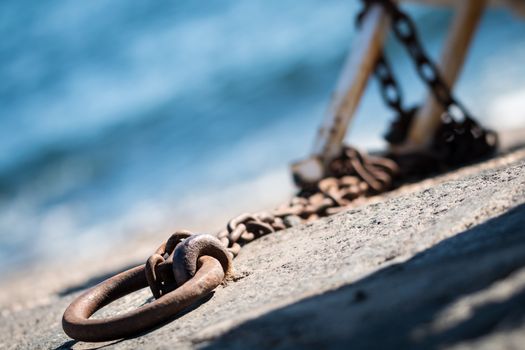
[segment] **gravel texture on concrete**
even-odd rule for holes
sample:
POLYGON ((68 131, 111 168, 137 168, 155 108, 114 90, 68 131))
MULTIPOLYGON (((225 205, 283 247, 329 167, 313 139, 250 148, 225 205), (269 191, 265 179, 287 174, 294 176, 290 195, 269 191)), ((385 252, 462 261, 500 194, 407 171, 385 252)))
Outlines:
MULTIPOLYGON (((100 344, 75 342, 61 331, 61 313, 79 292, 98 278, 93 277, 80 286, 69 286, 43 303, 14 310, 5 310, 0 317, 0 349, 52 349, 237 348, 241 349, 292 348, 458 348, 525 348, 525 151, 518 150, 503 157, 404 188, 334 216, 264 237, 245 246, 235 261, 235 279, 220 287, 204 302, 166 324, 134 338, 100 344)), ((95 317, 102 317, 132 309, 150 299, 149 291, 143 290, 102 309, 95 317)))

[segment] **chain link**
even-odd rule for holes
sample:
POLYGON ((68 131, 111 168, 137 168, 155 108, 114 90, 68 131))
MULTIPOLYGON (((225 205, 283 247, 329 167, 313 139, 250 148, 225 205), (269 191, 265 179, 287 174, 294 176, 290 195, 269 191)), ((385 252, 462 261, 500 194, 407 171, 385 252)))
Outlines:
POLYGON ((475 123, 467 109, 455 98, 442 77, 435 63, 430 59, 422 45, 415 25, 412 19, 396 5, 391 0, 374 0, 382 3, 391 15, 393 33, 401 43, 402 42, 415 64, 417 73, 433 94, 434 98, 440 103, 446 112, 456 120, 468 120, 472 123, 475 123), (457 113, 458 111, 460 115, 453 115, 457 113))
POLYGON ((385 139, 392 144, 400 144, 406 139, 409 127, 417 111, 416 107, 408 109, 403 106, 403 93, 401 88, 394 75, 389 62, 383 52, 378 59, 374 70, 374 74, 380 85, 380 90, 382 98, 385 104, 393 110, 396 116, 391 124, 389 131, 385 135, 385 139))

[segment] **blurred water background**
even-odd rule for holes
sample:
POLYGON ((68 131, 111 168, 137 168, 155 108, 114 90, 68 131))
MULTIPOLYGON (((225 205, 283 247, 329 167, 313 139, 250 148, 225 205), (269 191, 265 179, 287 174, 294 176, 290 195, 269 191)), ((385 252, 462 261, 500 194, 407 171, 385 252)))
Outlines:
MULTIPOLYGON (((107 249, 125 239, 185 225, 205 226, 241 197, 254 208, 280 201, 293 191, 287 172, 289 162, 307 155, 354 33, 354 17, 358 9, 358 1, 329 0, 233 1, 148 1, 104 0, 82 1, 51 0, 47 1, 5 0, 0 3, 0 272, 12 271, 33 264, 107 249)), ((500 129, 525 125, 525 23, 501 9, 485 15, 456 92, 484 124, 500 129)), ((360 148, 382 148, 381 137, 392 115, 383 108, 375 82, 371 83, 348 138, 360 148)), ((407 9, 415 16, 427 49, 436 58, 452 15, 449 10, 412 6, 407 9)), ((394 40, 389 40, 387 48, 411 104, 423 99, 425 92, 404 52, 394 40)))

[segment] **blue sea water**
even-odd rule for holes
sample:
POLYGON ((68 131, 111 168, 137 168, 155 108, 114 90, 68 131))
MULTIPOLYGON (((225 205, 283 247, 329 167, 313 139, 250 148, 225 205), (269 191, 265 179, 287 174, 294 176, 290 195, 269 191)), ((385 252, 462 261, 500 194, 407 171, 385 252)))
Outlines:
MULTIPOLYGON (((95 250, 107 243, 124 239, 133 226, 135 231, 155 221, 165 221, 174 215, 171 210, 196 193, 213 193, 254 179, 277 169, 283 172, 289 162, 307 155, 354 34, 354 18, 359 6, 357 1, 330 0, 276 1, 146 1, 104 0, 82 1, 51 0, 47 1, 7 0, 0 2, 0 267, 0 272, 51 258, 59 259, 66 245, 72 250, 95 250)), ((456 92, 484 124, 501 129, 525 125, 525 22, 502 10, 489 12, 484 18, 456 92)), ((392 115, 382 106, 375 83, 370 84, 348 140, 363 148, 382 147, 381 135, 392 115)), ((415 16, 427 49, 436 58, 452 16, 449 10, 409 6, 409 10, 415 16)), ((420 101, 426 94, 402 48, 390 39, 386 48, 404 85, 409 104, 420 101)))

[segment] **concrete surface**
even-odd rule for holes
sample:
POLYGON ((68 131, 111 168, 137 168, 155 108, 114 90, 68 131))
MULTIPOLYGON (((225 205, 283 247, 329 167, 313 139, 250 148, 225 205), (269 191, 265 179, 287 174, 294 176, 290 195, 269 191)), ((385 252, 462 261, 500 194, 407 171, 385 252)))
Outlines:
MULTIPOLYGON (((503 157, 404 188, 337 215, 262 238, 245 246, 235 261, 236 279, 221 287, 205 302, 163 326, 135 338, 98 344, 71 341, 62 331, 60 324, 62 312, 78 293, 101 276, 92 276, 80 285, 70 285, 39 303, 15 309, 5 307, 0 318, 0 349, 121 349, 226 348, 253 349, 305 347, 310 348, 487 348, 525 348, 525 150, 518 150, 503 157)), ((150 291, 143 290, 103 309, 96 317, 102 317, 134 308, 148 300, 150 291)), ((28 282, 23 288, 33 288, 28 282)))

